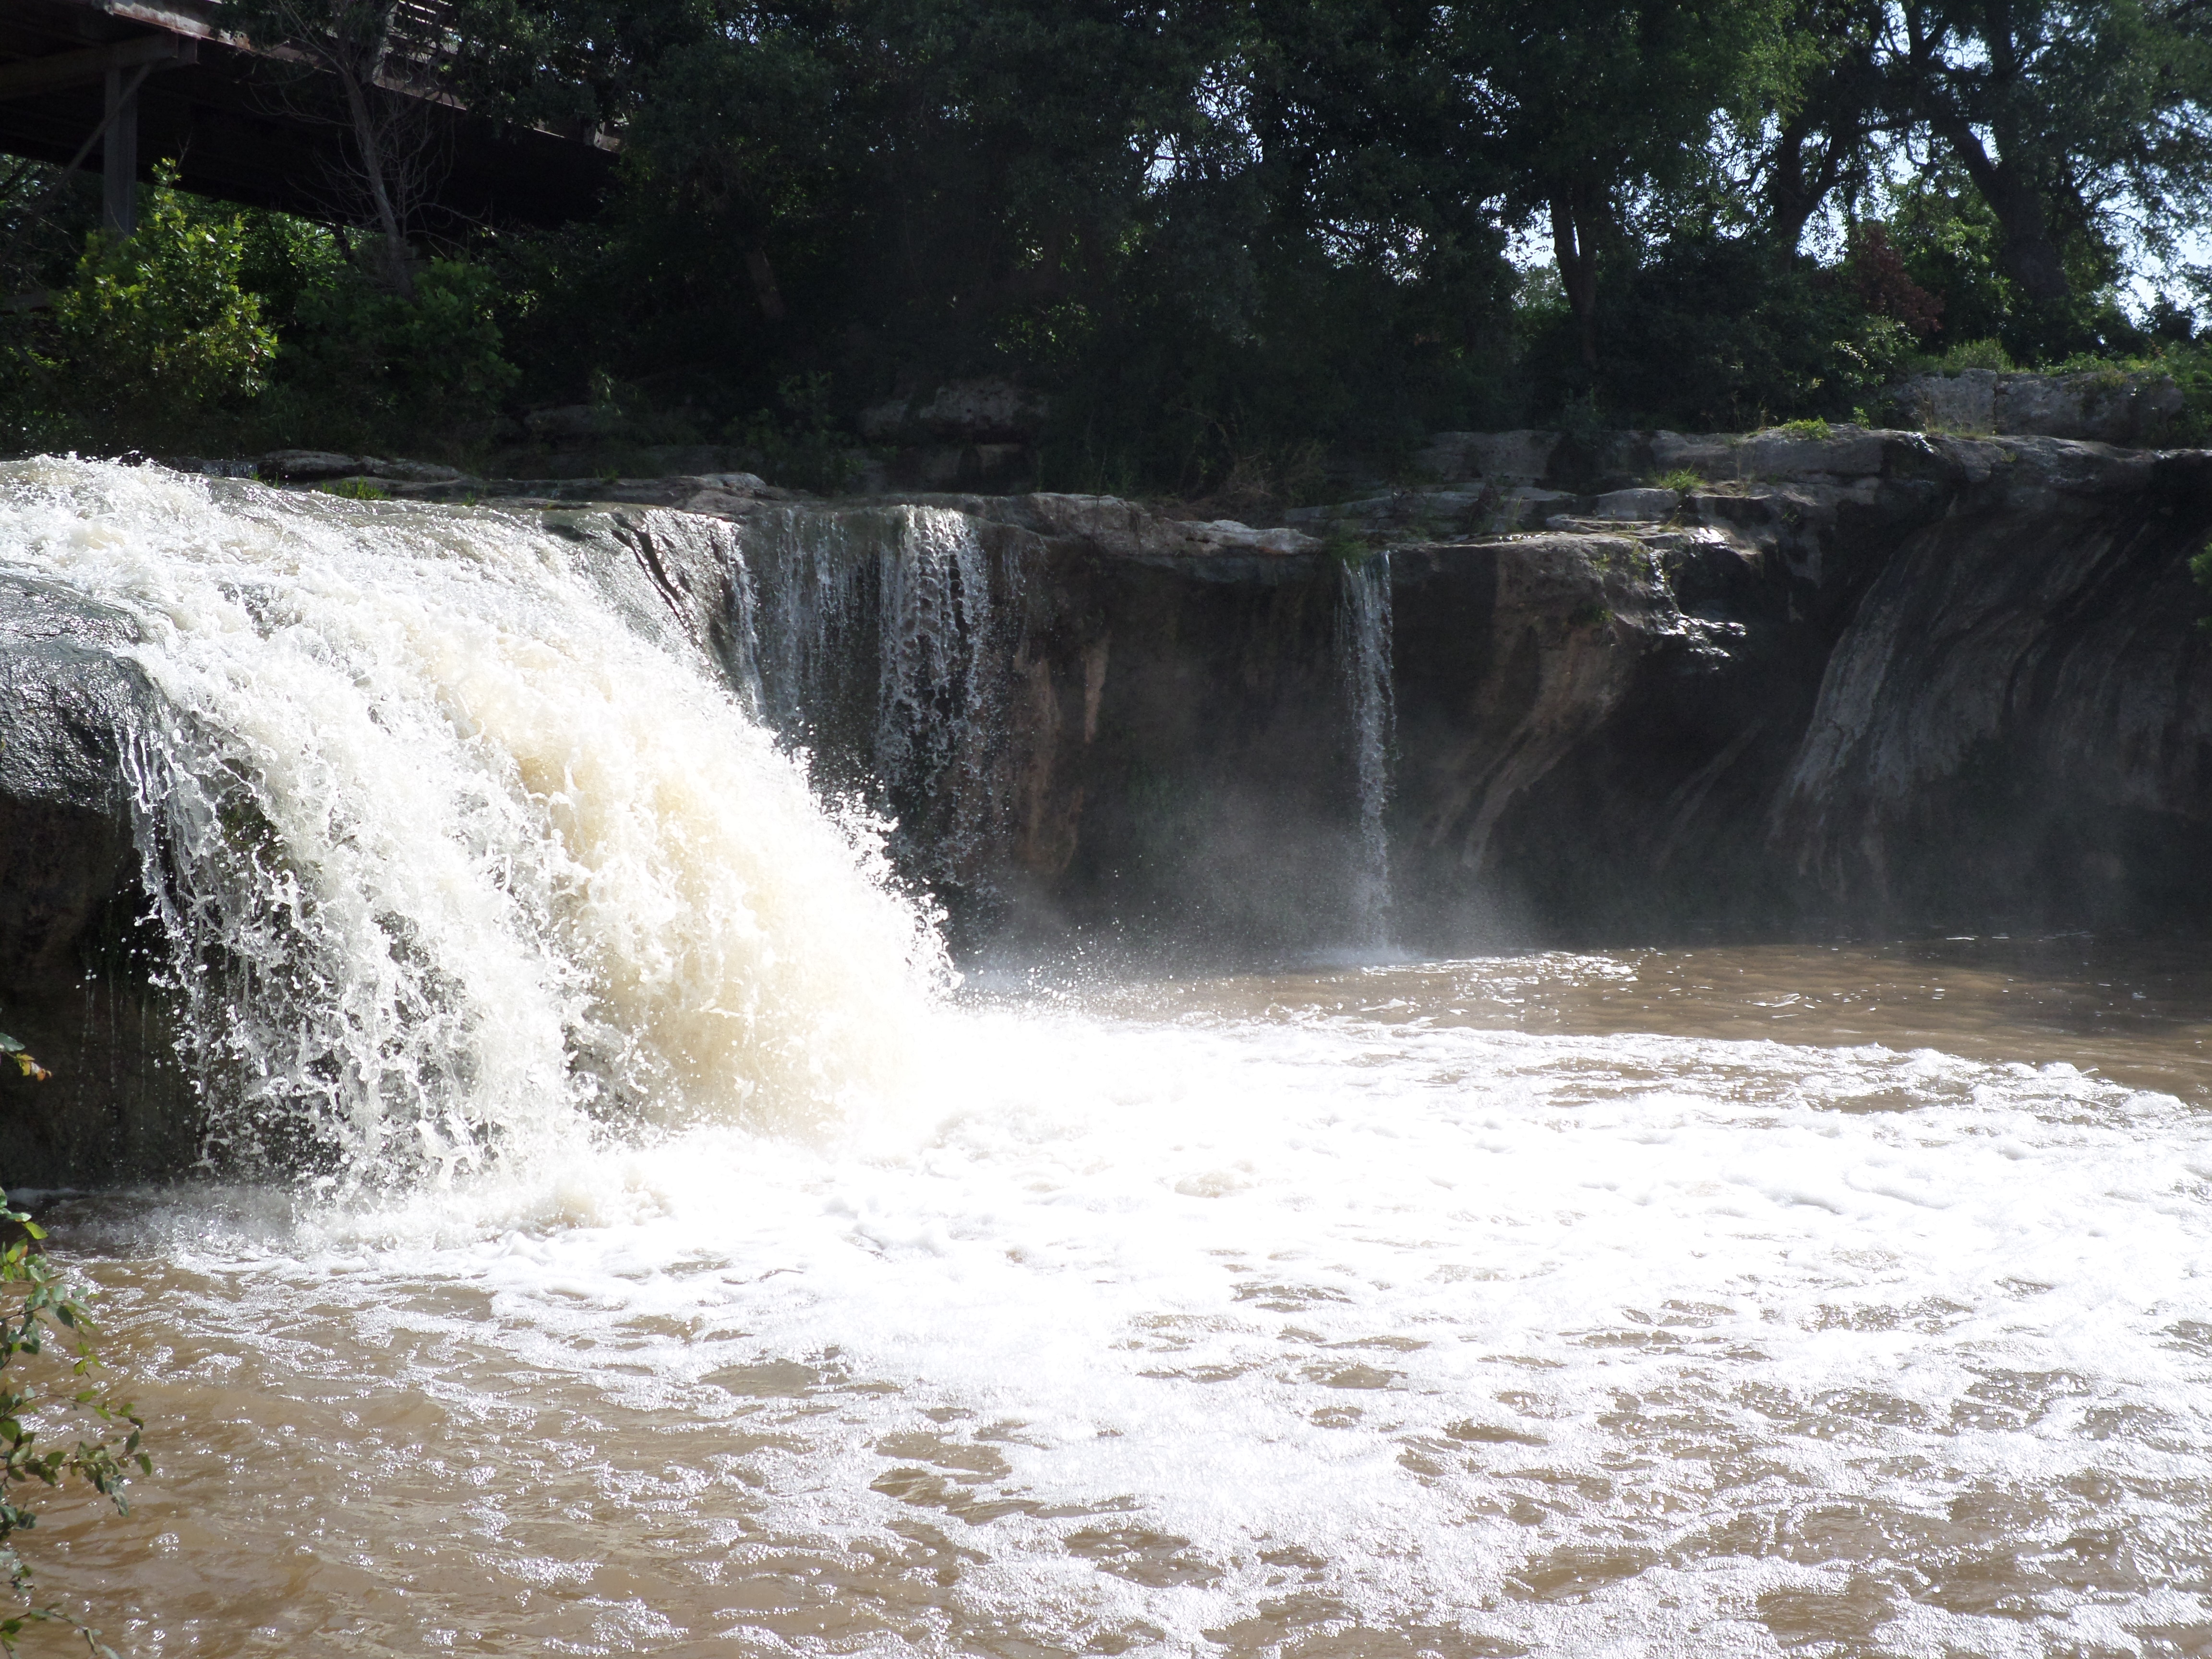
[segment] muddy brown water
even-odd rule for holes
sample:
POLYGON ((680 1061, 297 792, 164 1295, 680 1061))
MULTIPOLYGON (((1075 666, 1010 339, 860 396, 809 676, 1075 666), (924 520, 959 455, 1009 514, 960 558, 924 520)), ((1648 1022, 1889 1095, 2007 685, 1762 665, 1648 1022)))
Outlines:
POLYGON ((46 1202, 59 1242, 106 1292, 113 1352, 152 1419, 160 1467, 125 1520, 65 1503, 26 1542, 43 1590, 139 1655, 1103 1653, 2160 1655, 2212 1654, 2212 961, 2202 945, 2040 939, 1527 956, 1098 988, 1086 996, 977 994, 948 1012, 911 1097, 817 1139, 704 1128, 599 1150, 585 1165, 337 1211, 271 1191, 195 1188, 46 1202))

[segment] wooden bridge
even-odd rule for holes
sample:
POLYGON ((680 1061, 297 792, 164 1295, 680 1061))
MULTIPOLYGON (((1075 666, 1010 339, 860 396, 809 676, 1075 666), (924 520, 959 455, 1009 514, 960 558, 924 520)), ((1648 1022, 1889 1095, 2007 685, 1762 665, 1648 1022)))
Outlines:
MULTIPOLYGON (((104 178, 106 223, 126 234, 133 224, 133 185, 163 160, 176 165, 179 185, 196 193, 331 222, 351 219, 339 182, 354 172, 347 105, 338 77, 303 53, 258 49, 226 25, 222 0, 0 0, 0 152, 69 166, 98 165, 104 178)), ((611 148, 595 137, 500 126, 451 102, 385 83, 409 100, 432 164, 421 168, 423 191, 415 228, 434 236, 485 224, 551 225, 589 213, 612 169, 611 148)))

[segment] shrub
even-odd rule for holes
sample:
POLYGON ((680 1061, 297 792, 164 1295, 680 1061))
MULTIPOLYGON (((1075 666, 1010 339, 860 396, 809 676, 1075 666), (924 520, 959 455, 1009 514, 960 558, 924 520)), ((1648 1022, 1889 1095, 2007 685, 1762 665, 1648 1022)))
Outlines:
POLYGON ((413 295, 404 296, 382 287, 372 276, 347 264, 323 265, 299 289, 272 378, 275 382, 256 416, 264 437, 276 442, 399 449, 410 453, 480 441, 488 435, 519 373, 507 360, 495 310, 499 299, 494 278, 481 266, 459 260, 432 260, 416 277, 413 295))
POLYGON ((213 216, 175 191, 156 187, 137 233, 125 242, 97 234, 89 238, 70 283, 53 294, 48 313, 31 317, 14 332, 9 385, 0 396, 20 442, 103 442, 126 433, 134 442, 154 443, 194 435, 260 392, 277 348, 257 297, 241 284, 246 236, 240 218, 213 216))
POLYGON ((2015 366, 2002 343, 1996 338, 1983 338, 1964 342, 1951 347, 1938 359, 1936 367, 1944 373, 1954 373, 1972 369, 1984 369, 2004 373, 2014 372, 2015 366))
MULTIPOLYGON (((151 1474, 151 1458, 143 1449, 143 1423, 134 1406, 103 1385, 86 1293, 67 1284, 61 1271, 39 1248, 46 1234, 26 1213, 9 1208, 0 1194, 0 1223, 19 1231, 0 1255, 0 1285, 21 1298, 0 1314, 0 1565, 16 1595, 27 1595, 33 1574, 13 1547, 14 1534, 33 1529, 38 1517, 25 1488, 35 1483, 52 1489, 81 1480, 127 1515, 130 1507, 125 1488, 130 1467, 151 1474), (34 1414, 47 1424, 75 1420, 82 1434, 71 1446, 42 1446, 39 1431, 25 1421, 34 1414), (60 1377, 28 1377, 18 1361, 46 1358, 48 1369, 66 1365, 60 1377)), ((13 1656, 18 1639, 31 1623, 59 1624, 82 1633, 94 1655, 112 1655, 97 1642, 97 1633, 56 1607, 27 1607, 0 1620, 0 1648, 13 1656)), ((17 1044, 10 1051, 21 1064, 26 1058, 17 1044)))

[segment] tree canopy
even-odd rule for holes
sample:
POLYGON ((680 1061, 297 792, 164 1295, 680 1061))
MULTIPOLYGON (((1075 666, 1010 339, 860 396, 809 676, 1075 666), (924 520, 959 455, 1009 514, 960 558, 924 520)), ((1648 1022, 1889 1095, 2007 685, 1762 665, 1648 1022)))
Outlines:
MULTIPOLYGON (((196 416, 301 442, 440 425, 455 445, 489 442, 532 406, 592 401, 663 440, 702 441, 799 424, 853 434, 861 410, 963 377, 1000 376, 1050 397, 1049 470, 1059 483, 1200 485, 1320 447, 1401 452, 1425 429, 1586 417, 1699 426, 1852 412, 1909 362, 1968 350, 2024 363, 2189 348, 2199 301, 2190 261, 2212 207, 2212 49, 2200 0, 1516 0, 1445 5, 1354 0, 455 0, 435 30, 392 0, 241 0, 242 14, 363 89, 351 222, 293 227, 207 207, 198 268, 231 270, 251 313, 204 342, 276 341, 207 370, 196 416), (622 149, 618 180, 596 213, 562 231, 426 240, 405 210, 434 159, 407 149, 404 98, 428 87, 505 121, 604 132, 622 149), (319 404, 306 388, 344 363, 350 389, 319 404)), ((18 246, 16 283, 76 296, 0 338, 52 393, 41 417, 91 431, 129 400, 71 413, 64 391, 113 382, 72 328, 161 256, 82 250, 67 190, 48 192, 18 246)))

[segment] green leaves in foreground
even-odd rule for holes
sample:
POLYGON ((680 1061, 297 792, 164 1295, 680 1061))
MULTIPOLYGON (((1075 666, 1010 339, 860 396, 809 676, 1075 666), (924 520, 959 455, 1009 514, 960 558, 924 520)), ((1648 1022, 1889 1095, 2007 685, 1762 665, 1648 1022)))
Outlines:
MULTIPOLYGON (((143 1423, 132 1403, 118 1397, 105 1382, 88 1308, 88 1293, 70 1285, 39 1246, 46 1233, 26 1213, 8 1208, 0 1194, 0 1224, 19 1231, 0 1255, 0 1563, 17 1595, 27 1595, 32 1574, 13 1549, 13 1534, 35 1528, 38 1488, 58 1489, 72 1480, 82 1480, 127 1515, 126 1479, 131 1467, 150 1474, 152 1460, 142 1447, 143 1423), (69 1443, 47 1443, 32 1420, 77 1436, 69 1443)), ((22 1632, 32 1623, 59 1624, 77 1631, 94 1655, 113 1656, 92 1629, 57 1607, 28 1607, 0 1621, 0 1650, 13 1656, 22 1632)), ((6 1053, 21 1062, 28 1057, 9 1039, 6 1053)))
POLYGON ((46 1080, 51 1074, 38 1063, 20 1042, 4 1033, 0 1033, 0 1055, 15 1064, 22 1076, 41 1081, 46 1080))

